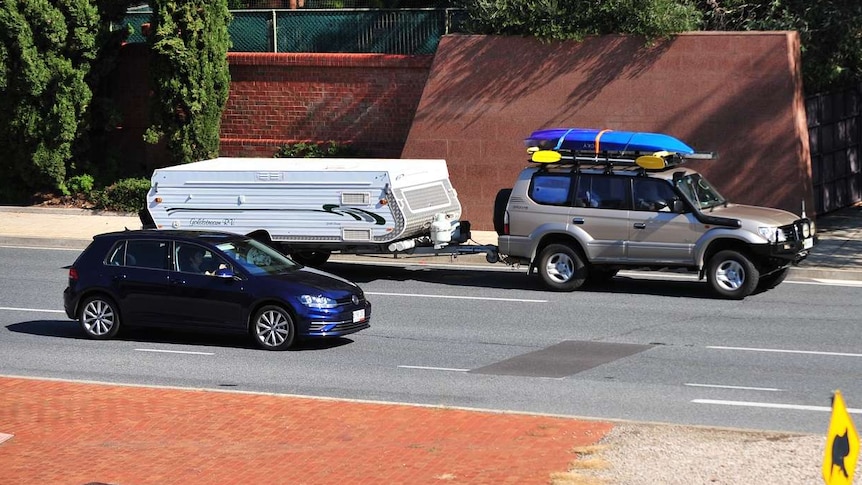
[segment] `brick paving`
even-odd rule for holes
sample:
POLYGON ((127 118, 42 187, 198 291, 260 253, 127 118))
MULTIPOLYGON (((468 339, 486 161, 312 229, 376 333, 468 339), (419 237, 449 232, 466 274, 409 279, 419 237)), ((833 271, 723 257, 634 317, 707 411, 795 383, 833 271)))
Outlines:
POLYGON ((0 484, 163 484, 494 484, 549 484, 553 473, 566 472, 577 458, 574 448, 596 444, 614 426, 606 422, 544 416, 231 392, 113 385, 11 377, 0 377, 0 436, 13 435, 0 443, 0 484))

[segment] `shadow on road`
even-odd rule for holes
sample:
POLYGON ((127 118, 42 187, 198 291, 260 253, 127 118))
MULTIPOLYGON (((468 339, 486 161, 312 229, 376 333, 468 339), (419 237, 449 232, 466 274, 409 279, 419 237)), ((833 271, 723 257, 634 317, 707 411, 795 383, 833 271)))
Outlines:
MULTIPOLYGON (((155 328, 123 328, 114 340, 152 344, 186 345, 245 349, 258 350, 249 336, 242 334, 194 332, 192 331, 155 328)), ((7 325, 6 328, 12 332, 40 336, 85 340, 89 340, 80 328, 77 322, 72 320, 33 320, 7 325)), ((302 340, 296 343, 288 352, 322 350, 339 347, 354 342, 350 338, 341 338, 302 340)))
MULTIPOLYGON (((406 263, 402 266, 368 264, 364 263, 332 261, 326 264, 323 269, 361 285, 378 281, 413 281, 451 286, 531 291, 540 292, 546 296, 552 294, 567 294, 551 292, 544 287, 538 274, 526 275, 526 269, 518 271, 475 269, 464 268, 452 269, 439 266, 414 265, 406 263)), ((682 281, 665 279, 657 275, 656 279, 649 279, 648 272, 644 278, 634 278, 627 276, 618 276, 609 282, 600 284, 589 284, 570 294, 574 295, 591 292, 672 297, 717 299, 705 281, 686 280, 682 281)))

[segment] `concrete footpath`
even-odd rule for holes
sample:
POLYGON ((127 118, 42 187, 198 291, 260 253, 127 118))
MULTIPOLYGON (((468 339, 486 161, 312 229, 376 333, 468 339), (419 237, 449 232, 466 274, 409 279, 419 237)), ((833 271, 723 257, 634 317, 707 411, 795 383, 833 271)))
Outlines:
MULTIPOLYGON (((593 483, 577 474, 578 463, 590 462, 589 452, 615 425, 608 422, 576 418, 236 392, 133 386, 0 376, 0 484, 209 484, 213 483, 368 484, 564 484, 593 483)), ((0 207, 0 246, 56 247, 73 249, 84 248, 94 234, 141 227, 137 217, 75 209, 0 207)), ((791 278, 862 280, 862 206, 841 210, 818 219, 819 244, 806 261, 793 270, 791 278)), ((477 243, 495 244, 494 233, 474 233, 477 243)))

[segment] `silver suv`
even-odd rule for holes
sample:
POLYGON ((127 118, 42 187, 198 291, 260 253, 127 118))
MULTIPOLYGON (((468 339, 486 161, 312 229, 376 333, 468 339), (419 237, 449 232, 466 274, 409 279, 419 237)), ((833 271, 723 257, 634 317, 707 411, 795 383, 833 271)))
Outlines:
POLYGON ((772 288, 784 280, 790 266, 804 259, 815 243, 815 228, 811 220, 782 210, 729 203, 699 172, 680 166, 684 160, 679 154, 662 152, 646 155, 621 153, 615 156, 571 153, 533 149, 533 161, 545 162, 523 169, 513 187, 499 192, 495 205, 495 228, 498 234, 499 251, 505 262, 529 264, 531 273, 537 270, 548 289, 571 292, 588 282, 611 280, 621 268, 686 269, 705 277, 715 292, 725 298, 742 299, 756 290, 772 288))

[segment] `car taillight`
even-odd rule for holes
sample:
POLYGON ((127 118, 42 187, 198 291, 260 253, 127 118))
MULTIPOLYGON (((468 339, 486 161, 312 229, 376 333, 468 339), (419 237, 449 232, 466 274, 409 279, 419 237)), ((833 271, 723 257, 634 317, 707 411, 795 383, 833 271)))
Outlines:
POLYGON ((70 268, 69 271, 69 280, 72 281, 77 281, 78 279, 78 273, 76 268, 70 268))
POLYGON ((509 227, 509 215, 507 210, 504 214, 504 222, 503 233, 504 235, 508 235, 510 234, 509 227))

